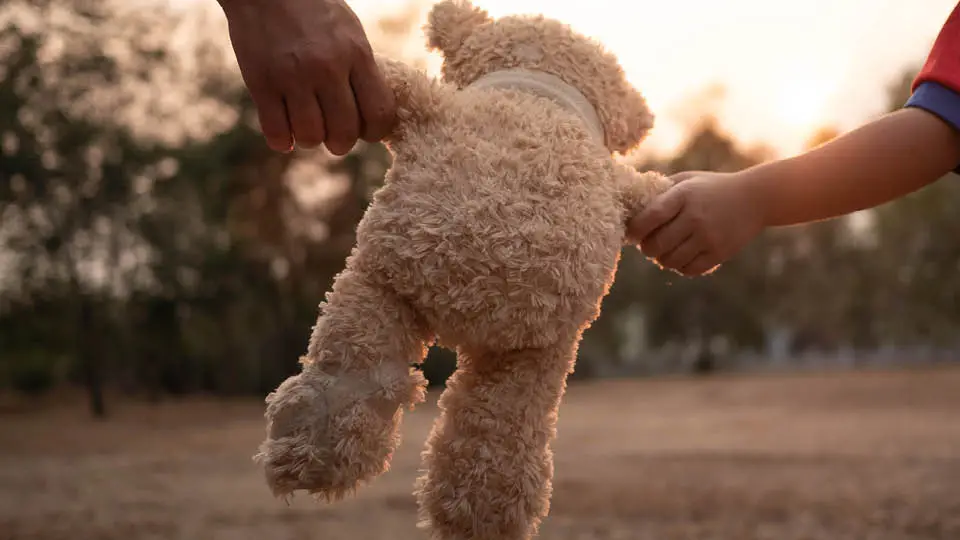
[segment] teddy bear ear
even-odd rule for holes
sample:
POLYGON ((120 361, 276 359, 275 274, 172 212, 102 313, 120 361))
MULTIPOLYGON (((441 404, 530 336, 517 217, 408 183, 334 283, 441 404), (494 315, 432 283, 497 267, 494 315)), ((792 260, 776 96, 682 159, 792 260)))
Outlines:
POLYGON ((446 56, 450 56, 456 53, 466 38, 473 32, 475 28, 491 20, 487 12, 474 6, 467 0, 443 0, 431 7, 425 28, 428 41, 428 45, 431 49, 440 51, 446 56))

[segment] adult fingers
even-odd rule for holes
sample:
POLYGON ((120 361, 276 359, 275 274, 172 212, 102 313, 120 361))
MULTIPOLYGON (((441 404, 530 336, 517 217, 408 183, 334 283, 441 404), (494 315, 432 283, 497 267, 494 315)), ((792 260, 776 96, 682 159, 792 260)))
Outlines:
POLYGON ((280 93, 260 92, 251 94, 256 105, 262 133, 269 147, 275 151, 288 152, 293 149, 293 136, 291 127, 289 123, 284 98, 280 93))
POLYGON ((657 198, 632 218, 628 224, 631 237, 640 240, 641 245, 646 241, 647 237, 657 229, 664 225, 678 215, 683 207, 685 198, 683 192, 675 188, 671 188, 657 198))
POLYGON ((388 135, 392 129, 395 121, 395 97, 381 74, 372 54, 364 55, 362 60, 355 65, 350 77, 350 81, 358 109, 360 125, 360 137, 367 142, 378 142, 388 135))
POLYGON ((305 91, 302 87, 289 93, 287 100, 287 107, 296 145, 305 148, 313 148, 323 143, 325 138, 324 118, 316 97, 311 91, 305 91))
POLYGON ((668 223, 655 230, 642 241, 640 247, 641 251, 648 257, 658 259, 667 254, 673 251, 686 241, 691 238, 694 229, 693 224, 690 219, 685 219, 682 214, 668 223))
POLYGON ((657 261, 664 267, 675 270, 679 272, 690 264, 699 256, 704 253, 703 246, 693 237, 689 237, 688 239, 671 251, 662 256, 657 258, 657 261))
POLYGON ((359 116, 353 92, 348 76, 341 78, 332 78, 322 82, 318 91, 324 117, 326 138, 325 143, 330 152, 339 156, 345 155, 355 144, 359 136, 360 127, 359 116))

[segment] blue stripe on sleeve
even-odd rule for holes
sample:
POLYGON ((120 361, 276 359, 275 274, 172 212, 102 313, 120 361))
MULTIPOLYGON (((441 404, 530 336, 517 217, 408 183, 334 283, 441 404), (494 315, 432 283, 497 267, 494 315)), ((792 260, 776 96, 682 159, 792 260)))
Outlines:
MULTIPOLYGON (((904 107, 916 107, 927 111, 937 116, 956 130, 960 132, 960 93, 935 82, 927 81, 919 85, 907 101, 904 107)), ((954 171, 960 175, 960 163, 954 171)))

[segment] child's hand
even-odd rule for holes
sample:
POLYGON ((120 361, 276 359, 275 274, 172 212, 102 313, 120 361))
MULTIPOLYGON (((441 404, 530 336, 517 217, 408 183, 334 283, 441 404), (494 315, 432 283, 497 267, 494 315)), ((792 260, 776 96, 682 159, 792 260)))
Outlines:
POLYGON ((628 223, 629 237, 639 239, 642 252, 663 266, 686 276, 695 276, 708 273, 740 251, 764 228, 764 219, 759 197, 751 190, 749 173, 715 173, 694 171, 681 173, 670 178, 677 184, 655 200, 628 223))

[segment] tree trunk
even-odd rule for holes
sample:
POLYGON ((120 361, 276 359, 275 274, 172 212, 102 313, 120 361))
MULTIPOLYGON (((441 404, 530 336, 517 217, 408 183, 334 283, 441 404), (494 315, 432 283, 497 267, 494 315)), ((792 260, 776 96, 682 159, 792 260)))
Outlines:
POLYGON ((716 363, 712 353, 708 349, 705 344, 701 346, 701 350, 698 354, 698 356, 693 366, 693 370, 696 375, 712 375, 716 370, 716 363))
POLYGON ((103 388, 103 380, 102 367, 96 346, 97 332, 96 332, 92 302, 82 291, 76 291, 79 304, 77 327, 77 351, 84 382, 88 392, 88 401, 91 413, 94 418, 102 419, 106 417, 106 409, 103 388))

